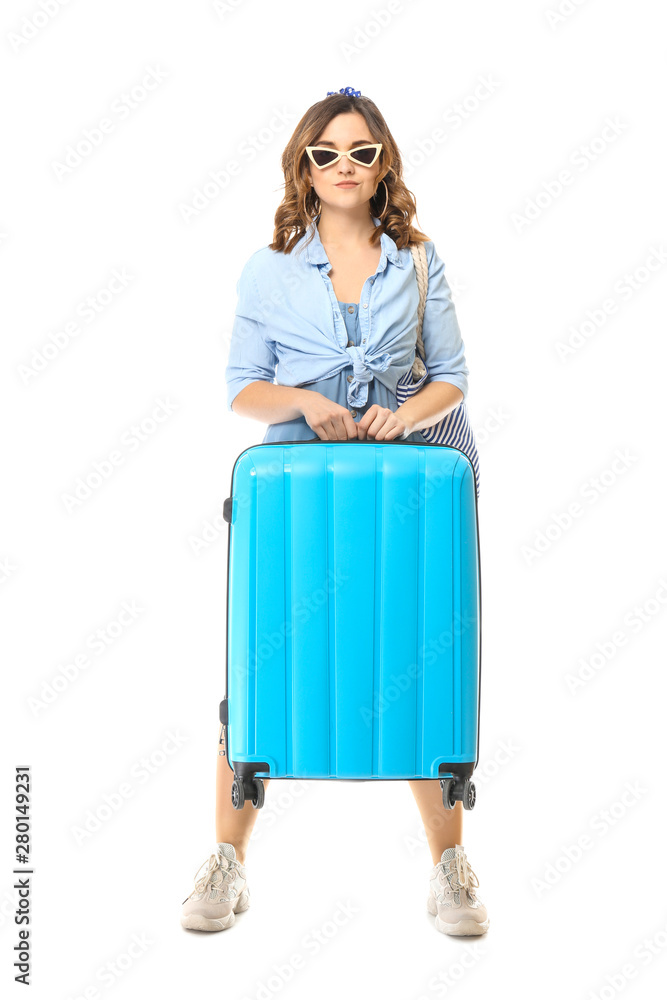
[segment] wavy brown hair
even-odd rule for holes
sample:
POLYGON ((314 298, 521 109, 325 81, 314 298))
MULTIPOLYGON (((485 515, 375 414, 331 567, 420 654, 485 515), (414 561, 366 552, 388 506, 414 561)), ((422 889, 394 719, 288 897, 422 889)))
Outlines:
POLYGON ((301 118, 282 154, 281 163, 285 178, 283 199, 275 214, 273 241, 268 248, 289 254, 319 211, 317 194, 308 182, 308 161, 305 146, 314 145, 330 121, 340 113, 357 112, 364 117, 374 142, 382 142, 376 192, 370 200, 371 214, 381 221, 369 238, 369 245, 375 245, 379 242, 382 232, 386 232, 395 242, 398 249, 431 239, 411 224, 416 215, 416 199, 404 184, 402 159, 398 148, 380 111, 371 99, 365 96, 355 97, 338 93, 329 96, 311 106, 301 118), (386 197, 387 207, 383 209, 386 197))

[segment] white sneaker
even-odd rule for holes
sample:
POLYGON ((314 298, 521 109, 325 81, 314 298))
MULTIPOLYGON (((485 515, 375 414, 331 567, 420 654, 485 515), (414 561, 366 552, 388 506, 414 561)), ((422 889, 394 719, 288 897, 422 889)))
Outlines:
POLYGON ((236 913, 246 910, 249 905, 249 890, 246 883, 246 869, 236 858, 235 847, 229 843, 218 843, 215 851, 196 873, 194 891, 184 900, 180 924, 187 929, 207 931, 217 931, 226 929, 234 924, 236 913), (200 875, 205 865, 207 869, 200 875))
POLYGON ((430 913, 435 915, 435 925, 438 930, 451 935, 477 935, 485 933, 489 925, 489 920, 486 908, 476 894, 475 890, 480 883, 469 865, 462 845, 457 845, 453 848, 445 849, 442 853, 440 862, 432 869, 427 907, 430 913))

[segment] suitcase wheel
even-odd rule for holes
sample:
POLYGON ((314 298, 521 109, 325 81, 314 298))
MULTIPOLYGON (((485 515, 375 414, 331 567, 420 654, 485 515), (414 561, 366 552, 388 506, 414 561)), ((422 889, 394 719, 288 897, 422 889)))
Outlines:
POLYGON ((460 779, 453 777, 440 779, 444 809, 449 810, 454 808, 457 800, 462 800, 463 808, 469 810, 475 807, 476 796, 476 791, 474 783, 470 778, 466 778, 461 785, 460 779))
POLYGON ((264 803, 264 786, 261 778, 255 777, 253 781, 255 792, 252 798, 253 807, 257 809, 261 809, 264 803))
POLYGON ((235 777, 232 786, 231 792, 232 802, 234 809, 242 809, 245 804, 245 790, 243 781, 240 777, 235 777))
POLYGON ((257 777, 249 778, 246 776, 245 783, 243 777, 235 776, 231 790, 232 804, 235 809, 243 809, 248 797, 252 802, 253 807, 257 809, 262 809, 264 802, 264 785, 262 779, 257 777))
POLYGON ((455 807, 454 788, 456 782, 456 778, 450 777, 451 778, 441 779, 440 783, 442 790, 443 805, 446 810, 450 810, 455 807))

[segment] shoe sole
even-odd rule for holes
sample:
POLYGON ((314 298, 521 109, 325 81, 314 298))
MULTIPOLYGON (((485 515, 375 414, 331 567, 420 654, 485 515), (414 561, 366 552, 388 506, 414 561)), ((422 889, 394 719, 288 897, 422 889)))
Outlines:
POLYGON ((427 908, 430 914, 435 915, 435 925, 438 930, 444 933, 455 936, 465 936, 480 935, 486 932, 490 923, 490 917, 482 922, 469 918, 461 920, 456 923, 448 923, 444 921, 439 917, 438 912, 437 903, 434 897, 430 896, 427 901, 427 908))
POLYGON ((249 903, 249 892, 246 888, 241 894, 235 902, 230 912, 223 917, 217 918, 210 918, 196 913, 192 913, 181 917, 181 926, 186 929, 211 932, 225 930, 232 926, 235 921, 235 914, 247 910, 249 903))

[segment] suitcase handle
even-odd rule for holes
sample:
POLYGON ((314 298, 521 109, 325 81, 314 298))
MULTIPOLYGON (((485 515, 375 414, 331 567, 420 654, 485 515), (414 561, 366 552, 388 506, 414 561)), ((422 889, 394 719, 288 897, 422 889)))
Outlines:
POLYGON ((314 443, 316 442, 328 444, 347 444, 355 442, 362 443, 390 444, 413 445, 419 445, 423 442, 392 439, 388 441, 382 440, 378 441, 374 438, 369 437, 362 439, 357 438, 353 439, 341 440, 337 439, 331 440, 320 439, 318 436, 313 438, 305 440, 299 443, 314 443))

